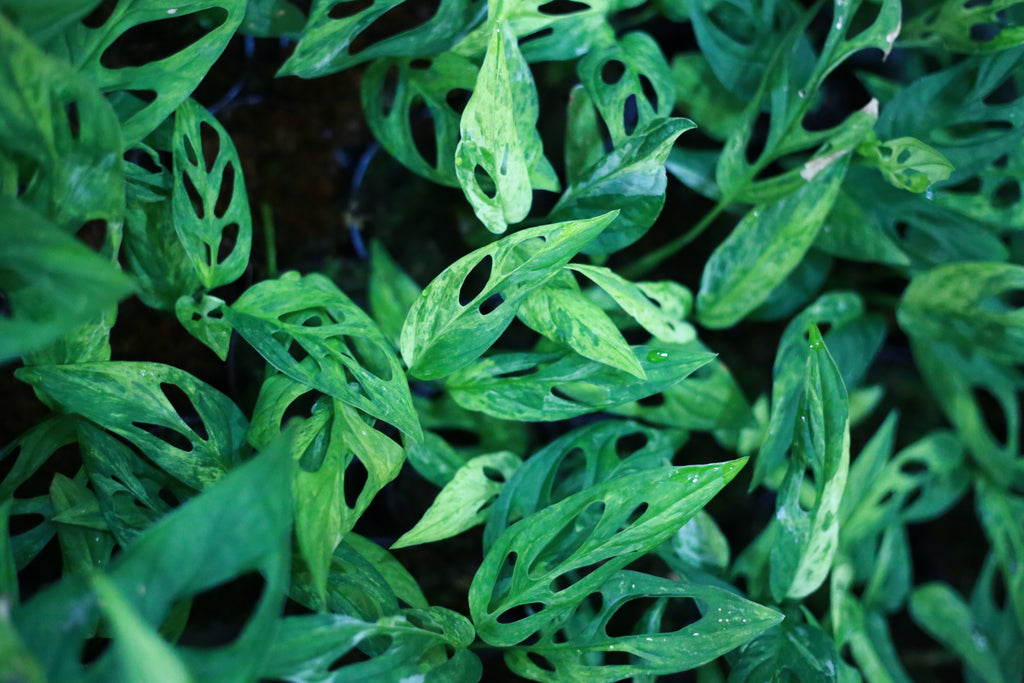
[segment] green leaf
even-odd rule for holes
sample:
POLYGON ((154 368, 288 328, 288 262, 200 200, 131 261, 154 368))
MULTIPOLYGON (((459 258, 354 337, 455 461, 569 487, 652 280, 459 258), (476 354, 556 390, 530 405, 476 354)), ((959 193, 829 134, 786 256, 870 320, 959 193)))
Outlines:
POLYGON ((125 183, 121 169, 122 135, 114 112, 90 79, 81 76, 66 64, 43 52, 12 25, 5 16, 0 16, 0 51, 4 56, 4 65, 0 72, 0 119, 5 123, 0 129, 0 167, 6 161, 14 166, 18 176, 10 188, 0 179, 1 194, 19 198, 67 232, 75 233, 88 221, 100 219, 114 223, 119 222, 123 216, 125 183))
MULTIPOLYGON (((831 255, 851 260, 900 266, 909 266, 910 260, 897 243, 898 239, 895 230, 888 230, 885 221, 891 217, 880 215, 876 205, 864 203, 863 197, 854 194, 853 188, 861 187, 860 179, 867 169, 851 168, 830 212, 827 221, 815 240, 814 246, 831 255)), ((879 202, 883 206, 890 206, 884 202, 879 202)))
MULTIPOLYGON (((8 499, 0 503, 0 600, 7 605, 16 604, 19 599, 19 591, 17 573, 12 550, 9 524, 12 501, 8 499)), ((5 636, 0 636, 1 641, 5 636)))
POLYGON ((192 0, 184 7, 179 0, 128 0, 120 2, 99 27, 76 22, 53 45, 54 53, 80 71, 109 98, 122 123, 122 135, 125 143, 130 144, 141 140, 154 130, 187 99, 220 56, 245 15, 246 3, 242 0, 192 0), (122 37, 134 33, 158 30, 152 22, 164 24, 161 29, 174 31, 183 22, 197 24, 203 34, 166 56, 145 62, 141 56, 124 51, 122 37))
POLYGON ((838 683, 837 672, 842 662, 830 637, 815 624, 797 622, 793 615, 788 614, 786 620, 759 637, 742 649, 732 668, 729 679, 729 683, 784 683, 794 681, 798 683, 838 683))
POLYGON ((857 153, 867 159, 868 163, 879 168, 886 180, 895 187, 918 193, 924 192, 934 183, 948 179, 955 167, 939 153, 919 140, 911 137, 902 137, 881 142, 876 138, 858 146, 857 153))
POLYGON ((295 38, 300 34, 306 22, 306 17, 300 9, 287 0, 248 0, 246 4, 246 12, 238 31, 244 35, 264 38, 269 37, 282 37, 295 38))
POLYGON ((0 7, 7 18, 37 44, 44 45, 69 26, 87 16, 94 8, 97 0, 0 0, 0 7))
POLYGON ((543 153, 542 142, 535 126, 539 115, 538 96, 529 67, 519 51, 514 34, 508 25, 496 23, 471 97, 463 112, 460 125, 461 138, 455 153, 455 171, 460 184, 477 216, 492 233, 503 233, 508 225, 523 220, 530 211, 533 188, 555 191, 559 188, 557 177, 543 153), (489 182, 480 177, 478 171, 488 178, 489 182))
POLYGON ((1024 28, 1016 15, 1010 14, 1017 6, 1014 0, 998 0, 982 5, 956 0, 945 0, 940 3, 931 4, 907 21, 900 36, 902 42, 910 46, 938 46, 954 52, 979 53, 989 53, 1018 47, 1024 37, 1024 28))
POLYGON ((413 376, 423 379, 442 378, 474 361, 492 345, 511 322, 526 297, 551 279, 589 242, 614 219, 615 213, 610 213, 593 219, 567 222, 522 230, 462 257, 446 269, 429 284, 408 312, 401 336, 401 353, 413 376), (499 295, 502 301, 497 307, 485 313, 481 310, 482 304, 499 295), (486 272, 486 282, 482 287, 466 279, 478 269, 481 280, 486 272))
POLYGON ((449 48, 476 17, 480 9, 471 0, 455 0, 443 3, 427 21, 406 30, 399 23, 399 31, 395 35, 395 16, 390 12, 406 4, 406 0, 385 0, 368 5, 354 0, 316 0, 310 10, 308 19, 294 51, 278 72, 279 76, 289 75, 310 78, 331 74, 369 60, 385 57, 407 57, 430 56, 449 48), (381 38, 375 38, 388 29, 391 34, 381 38))
POLYGON ((476 85, 478 68, 472 61, 450 52, 445 52, 430 58, 387 58, 374 60, 363 75, 361 86, 363 110, 375 138, 390 154, 411 170, 437 183, 454 187, 460 186, 455 165, 456 150, 459 140, 461 111, 452 107, 458 98, 469 96, 476 85), (413 121, 421 116, 424 105, 429 113, 434 144, 431 148, 433 158, 427 157, 413 134, 413 121))
POLYGON ((266 280, 251 287, 232 305, 223 309, 225 318, 270 364, 296 381, 336 398, 368 414, 392 424, 408 436, 419 438, 421 431, 415 413, 405 375, 387 340, 371 319, 329 280, 318 273, 303 276, 291 271, 274 280, 266 280))
POLYGON ((240 162, 234 146, 227 132, 205 108, 190 99, 183 102, 176 112, 172 146, 174 183, 172 199, 174 227, 204 287, 211 289, 235 281, 248 265, 252 237, 251 216, 240 162), (204 149, 203 130, 212 131, 217 143, 210 145, 211 136, 207 132, 207 142, 204 149))
POLYGON ((100 608, 109 621, 114 639, 113 650, 119 665, 118 679, 127 683, 187 683, 193 680, 183 662, 174 652, 172 647, 162 640, 155 630, 135 611, 111 580, 100 574, 92 574, 90 580, 100 608))
POLYGON ((375 241, 371 245, 371 267, 368 297, 371 314, 381 330, 396 349, 400 347, 401 330, 410 309, 422 291, 412 278, 401 269, 380 243, 375 241))
POLYGON ((555 630, 548 629, 538 641, 529 645, 509 648, 505 656, 510 669, 533 680, 555 683, 569 680, 611 682, 642 674, 671 674, 692 669, 744 644, 782 620, 780 613, 747 600, 728 590, 687 580, 674 581, 631 571, 619 571, 593 592, 601 594, 601 608, 580 632, 555 640, 555 630), (608 634, 608 622, 628 606, 654 600, 659 617, 632 635, 608 634), (691 601, 699 605, 702 617, 679 628, 661 623, 666 614, 691 601), (630 662, 617 664, 600 657, 600 653, 629 653, 630 662))
POLYGON ((1020 558, 1024 557, 1024 499, 983 480, 978 480, 977 491, 978 516, 989 540, 1007 590, 1008 600, 1016 614, 1019 626, 1024 630, 1024 569, 1021 565, 1020 558))
MULTIPOLYGON (((290 481, 292 464, 287 456, 288 445, 284 439, 224 477, 221 481, 150 528, 112 564, 106 576, 112 586, 129 602, 137 617, 153 628, 161 624, 176 602, 218 585, 249 571, 260 571, 267 585, 242 634, 229 646, 220 649, 176 651, 196 680, 229 680, 255 678, 275 632, 287 585, 288 552, 291 521, 290 481)), ((86 639, 91 636, 100 613, 96 597, 83 577, 74 577, 47 588, 13 612, 15 626, 43 667, 48 680, 81 680, 87 674, 78 657, 86 639), (79 619, 67 619, 67 614, 77 614, 79 619)), ((110 651, 87 669, 90 678, 111 680, 116 677, 116 654, 110 651)))
POLYGON ((465 408, 508 420, 546 421, 561 420, 613 407, 664 391, 713 359, 713 354, 658 345, 633 347, 633 352, 648 379, 641 381, 630 374, 584 358, 575 353, 559 354, 508 353, 491 356, 451 376, 446 384, 454 399, 465 408))
POLYGON ((630 347, 608 315, 581 293, 574 279, 566 272, 531 293, 524 301, 518 312, 519 318, 529 327, 555 342, 572 349, 582 356, 633 375, 642 380, 646 379, 644 372, 630 347))
MULTIPOLYGON (((0 196, 0 240, 5 246, 0 252, 0 290, 7 294, 13 315, 0 317, 0 363, 41 349, 84 325, 90 329, 94 320, 132 291, 134 283, 107 259, 92 251, 48 220, 18 200, 0 196)), ((105 325, 97 342, 109 352, 105 325)), ((94 345, 86 341, 85 347, 90 349, 94 345)))
POLYGON ((986 683, 1009 683, 1000 670, 997 660, 993 657, 990 636, 980 631, 970 610, 959 595, 945 583, 934 582, 915 588, 909 603, 910 614, 918 625, 960 658, 971 672, 986 683))
POLYGON ((473 640, 473 627, 465 617, 440 607, 404 610, 400 615, 383 617, 376 621, 366 621, 343 615, 313 615, 289 617, 282 622, 272 644, 267 663, 260 672, 261 679, 340 680, 356 682, 388 680, 422 680, 432 682, 470 683, 480 679, 481 667, 479 659, 466 649, 473 640), (334 666, 340 658, 358 647, 374 655, 368 660, 334 666))
POLYGON ((216 480, 242 460, 246 450, 243 437, 248 423, 237 406, 217 390, 179 369, 156 363, 112 361, 58 366, 40 366, 18 369, 16 376, 47 396, 64 411, 82 416, 133 444, 148 458, 169 474, 191 487, 201 489, 216 480))
POLYGON ((940 266, 913 278, 904 293, 897 311, 900 326, 909 334, 917 338, 937 340, 984 354, 996 362, 1011 364, 1024 360, 1024 310, 1013 303, 1011 297, 1024 286, 1024 267, 1015 264, 975 263, 967 262, 940 266))
POLYGON ((659 215, 664 204, 667 181, 665 163, 674 142, 682 133, 694 127, 690 120, 679 118, 662 118, 635 132, 619 146, 592 164, 569 186, 547 218, 551 221, 587 218, 607 211, 620 210, 620 214, 608 229, 596 238, 586 249, 587 253, 603 254, 615 252, 633 243, 645 234, 659 215))
MULTIPOLYGON (((673 56, 671 64, 673 80, 676 88, 676 107, 692 119, 701 130, 717 140, 725 140, 740 122, 745 103, 726 89, 712 72, 707 58, 702 53, 690 52, 673 56)), ((758 60, 750 60, 742 73, 747 77, 758 70, 758 60)))
POLYGON ((513 524, 491 545, 472 583, 469 594, 470 610, 480 638, 489 644, 501 647, 516 645, 536 632, 552 637, 584 599, 622 568, 667 539, 736 475, 746 459, 719 464, 660 468, 627 474, 590 487, 513 524), (529 606, 536 610, 518 619, 514 609, 529 606))
MULTIPOLYGON (((0 672, 5 678, 13 683, 43 683, 47 680, 38 662, 29 649, 25 647, 11 620, 10 609, 11 596, 6 595, 0 596, 0 605, 4 605, 0 612, 0 659, 3 663, 3 668, 0 672)), ((3 536, 6 536, 6 515, 2 515, 4 519, 3 536)), ((18 597, 15 590, 14 598, 18 597)), ((5 506, 0 506, 1 511, 5 506)))
POLYGON ((20 487, 42 468, 56 451, 76 441, 76 419, 70 416, 55 415, 39 423, 0 449, 0 460, 6 473, 0 484, 0 501, 13 497, 20 487))
POLYGON ((187 295, 179 298, 175 304, 175 314, 181 324, 187 331, 213 351, 222 361, 226 361, 229 349, 232 330, 231 325, 224 319, 223 310, 225 303, 222 299, 205 294, 199 299, 187 295))
POLYGON ((778 529, 771 553, 770 587, 773 597, 779 602, 786 598, 803 598, 815 591, 827 576, 838 548, 839 534, 838 512, 848 473, 850 436, 847 394, 842 378, 816 326, 810 326, 810 345, 803 394, 798 412, 788 471, 779 493, 775 519, 778 529), (813 474, 815 494, 809 510, 800 504, 801 488, 809 466, 813 474))
POLYGON ((452 480, 442 490, 417 524, 391 545, 393 549, 437 541, 454 536, 483 522, 487 515, 487 509, 501 490, 504 483, 522 462, 518 456, 507 451, 475 457, 457 470, 452 480))
POLYGON ((65 574, 86 574, 103 567, 109 562, 114 545, 114 538, 105 528, 96 497, 82 482, 70 479, 58 473, 52 481, 49 491, 54 513, 53 519, 55 523, 65 574))

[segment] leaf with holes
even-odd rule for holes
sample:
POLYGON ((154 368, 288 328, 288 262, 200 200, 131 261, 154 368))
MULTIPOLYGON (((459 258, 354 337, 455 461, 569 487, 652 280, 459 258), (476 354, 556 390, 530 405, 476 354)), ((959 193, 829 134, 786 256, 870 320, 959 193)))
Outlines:
POLYGON ((122 135, 126 144, 140 141, 155 129, 188 98, 222 53, 245 15, 246 3, 242 0, 121 0, 98 26, 82 21, 70 27, 55 45, 55 52, 89 78, 110 100, 122 123, 122 135), (177 32, 178 37, 158 53, 140 49, 138 40, 158 28, 177 32))
POLYGON ((224 308, 224 317, 270 364, 290 377, 393 425, 408 436, 419 438, 420 430, 405 375, 387 340, 371 319, 328 279, 318 274, 303 276, 291 271, 276 280, 267 280, 250 287, 233 305, 224 308))
POLYGON ((175 314, 182 326, 214 352, 222 361, 226 360, 229 349, 232 329, 229 323, 224 319, 223 312, 224 300, 210 295, 204 295, 198 300, 191 296, 181 296, 175 304, 175 314))
POLYGON ((372 59, 395 57, 428 57, 449 49, 482 11, 475 0, 446 0, 425 5, 398 0, 316 0, 310 10, 308 19, 293 53, 278 72, 279 76, 289 75, 310 78, 331 74, 372 59), (410 18, 418 23, 408 27, 410 18))
POLYGON ((529 67, 519 50, 513 33, 507 25, 496 25, 472 94, 463 112, 460 125, 461 138, 456 149, 455 169, 458 180, 477 216, 492 233, 503 233, 510 224, 523 220, 531 209, 533 189, 557 191, 560 185, 553 169, 544 156, 542 144, 536 125, 539 114, 538 96, 529 67))
POLYGON ((367 121, 375 137, 388 152, 411 170, 435 182, 454 187, 459 186, 455 163, 462 110, 476 83, 478 68, 474 63, 451 52, 445 52, 430 58, 396 58, 375 60, 368 68, 361 81, 362 102, 367 121))
POLYGON ((570 260, 614 219, 615 213, 609 213, 594 219, 572 221, 522 230, 488 246, 474 251, 453 263, 429 284, 409 311, 401 335, 401 353, 413 376, 423 379, 442 378, 474 361, 490 347, 513 320, 519 307, 528 295, 557 275, 570 260), (498 296, 502 301, 492 310, 484 311, 484 304, 498 296), (476 271, 487 279, 482 287, 469 279, 476 271))
POLYGON ((235 404, 214 388, 179 369, 157 363, 111 361, 107 362, 24 368, 17 371, 17 377, 48 397, 65 412, 80 415, 135 445, 147 457, 168 473, 192 488, 202 489, 236 466, 247 452, 244 440, 247 421, 235 404))
POLYGON ((845 173, 849 157, 845 157, 832 163, 792 195, 770 204, 761 205, 751 210, 715 250, 705 265, 697 298, 697 317, 703 325, 716 329, 731 327, 765 301, 773 289, 781 283, 803 258, 821 228, 836 197, 845 173))
POLYGON ((665 162, 675 140, 684 132, 694 127, 690 120, 679 118, 665 118, 656 121, 649 126, 637 131, 622 144, 600 159, 568 187, 548 217, 551 221, 583 218, 611 210, 620 210, 616 221, 586 249, 586 253, 603 254, 615 252, 633 243, 645 234, 659 215, 664 204, 667 180, 665 162))
POLYGON ((0 462, 6 461, 4 468, 5 474, 0 483, 0 501, 12 498, 22 485, 40 469, 58 449, 76 441, 76 419, 71 416, 61 416, 57 415, 41 422, 4 446, 0 451, 0 462))
POLYGON ((775 520, 778 527, 771 553, 770 588, 777 603, 786 598, 804 598, 819 587, 829 573, 838 544, 839 524, 838 514, 849 468, 849 410, 847 394, 842 378, 816 326, 811 326, 809 351, 803 391, 794 431, 789 467, 779 492, 775 520), (808 466, 813 474, 815 493, 810 509, 801 505, 801 489, 808 466))
POLYGON ((432 682, 470 683, 481 678, 481 665, 478 657, 467 649, 474 638, 474 628, 464 616, 440 607, 404 610, 398 615, 384 617, 376 621, 365 621, 350 616, 334 614, 288 617, 282 622, 269 654, 267 663, 261 670, 261 679, 343 680, 348 681, 401 680, 420 680, 432 682), (367 661, 345 662, 342 657, 358 648, 373 656, 367 661))
POLYGON ((870 164, 879 168, 886 180, 895 187, 918 193, 925 192, 933 183, 947 180, 955 168, 948 160, 929 146, 912 137, 903 137, 890 140, 880 141, 874 135, 870 135, 866 141, 857 147, 857 153, 867 159, 870 164))
MULTIPOLYGON (((175 648, 190 673, 197 680, 255 677, 278 625, 288 579, 291 509, 290 481, 292 464, 287 455, 288 444, 282 439, 146 531, 111 564, 104 577, 127 601, 139 619, 155 630, 164 621, 175 603, 253 570, 260 572, 267 586, 240 636, 228 647, 198 651, 175 648)), ((119 665, 115 652, 108 652, 86 669, 78 657, 87 638, 91 637, 102 610, 85 577, 74 577, 47 588, 12 612, 16 628, 42 666, 48 680, 115 679, 119 665), (59 625, 59 637, 54 637, 54 625, 59 625), (67 619, 68 614, 80 615, 78 619, 67 619)))
POLYGON ((586 264, 569 264, 568 268, 584 275, 604 291, 626 313, 658 340, 669 343, 684 344, 694 340, 695 334, 693 327, 684 321, 692 309, 693 296, 685 287, 673 281, 648 282, 634 283, 623 278, 610 269, 586 264))
POLYGON ((663 346, 634 346, 633 352, 647 379, 640 381, 631 374, 585 358, 573 352, 562 354, 509 353, 491 356, 452 375, 446 384, 456 402, 465 408, 508 420, 547 421, 561 420, 610 408, 658 393, 683 380, 690 374, 713 359, 715 355, 700 351, 682 351, 663 346))
POLYGON ((842 663, 831 638, 815 623, 803 623, 795 614, 787 613, 785 621, 769 630, 742 649, 731 670, 729 681, 738 683, 840 683, 837 673, 842 663))
POLYGON ((991 53, 1018 47, 1024 39, 1024 29, 1019 16, 1009 13, 1020 9, 1017 0, 996 0, 985 3, 974 3, 967 0, 945 0, 928 6, 906 22, 899 38, 909 46, 939 46, 954 52, 979 53, 991 53))
POLYGON ((57 59, 41 51, 13 26, 6 17, 0 17, 0 54, 4 55, 5 66, 0 72, 0 121, 0 157, 13 165, 15 174, 13 186, 8 189, 5 181, 0 180, 5 195, 18 197, 67 232, 75 233, 88 221, 101 220, 117 224, 123 217, 125 182, 121 168, 122 140, 116 116, 94 84, 57 59))
POLYGON ((235 281, 248 265, 252 236, 251 216, 241 168, 237 153, 227 132, 202 106, 189 99, 182 103, 176 113, 173 139, 174 183, 172 202, 175 229, 204 287, 211 289, 235 281), (202 133, 204 129, 212 132, 204 146, 202 133), (214 135, 217 141, 211 151, 209 141, 214 135))
POLYGON ((675 673, 690 670, 746 643, 782 620, 782 614, 750 601, 726 589, 687 580, 675 581, 631 571, 620 571, 595 590, 601 596, 601 607, 582 630, 559 637, 555 624, 544 631, 537 642, 507 649, 505 657, 510 669, 532 680, 553 683, 570 680, 612 683, 632 676, 675 673), (633 634, 609 633, 611 623, 634 604, 650 602, 659 615, 651 624, 624 625, 633 634), (697 604, 701 616, 682 625, 660 626, 666 611, 674 611, 682 603, 697 604), (619 658, 628 656, 628 663, 619 658))
POLYGON ((401 329, 410 309, 423 290, 405 273, 378 242, 373 242, 371 246, 371 265, 368 296, 370 312, 378 326, 395 348, 399 348, 401 329))
POLYGON ((489 510, 484 536, 484 548, 489 549, 500 534, 514 522, 599 483, 633 471, 666 467, 671 464, 672 455, 681 440, 669 433, 628 421, 606 420, 575 429, 555 440, 529 457, 513 474, 489 510))
MULTIPOLYGON (((402 447, 377 430, 359 413, 341 400, 322 397, 313 406, 311 414, 295 428, 291 454, 299 466, 294 470, 293 491, 295 499, 295 533, 299 551, 311 574, 312 595, 318 610, 324 606, 332 556, 339 544, 383 487, 397 476, 405 459, 402 447), (358 494, 351 493, 357 488, 350 482, 346 493, 346 478, 354 478, 359 483, 358 494), (365 481, 360 482, 355 460, 365 474, 365 481)), ((285 416, 300 397, 311 392, 311 387, 280 373, 275 373, 267 378, 260 390, 248 436, 250 443, 259 448, 272 441, 280 433, 285 416)))
POLYGON ((977 496, 978 515, 989 541, 1006 588, 1008 601, 1016 614, 1018 623, 1024 631, 1024 570, 1018 558, 1024 557, 1024 497, 1017 495, 984 480, 980 480, 976 486, 977 496))
POLYGON ((535 290, 525 299, 518 312, 518 316, 526 325, 554 342, 572 349, 584 357, 631 374, 642 380, 647 379, 644 371, 627 342, 608 315, 583 295, 571 275, 564 272, 553 278, 545 285, 535 290))
POLYGON ((523 519, 506 529, 489 549, 474 578, 469 594, 470 610, 480 638, 492 645, 502 647, 516 645, 537 632, 550 636, 567 621, 580 603, 623 567, 669 538, 735 476, 746 461, 742 459, 724 463, 683 467, 665 467, 624 474, 588 488, 523 519), (516 609, 528 608, 526 616, 516 616, 516 609))
POLYGON ((1024 361, 1024 310, 1017 299, 1024 287, 1024 267, 1014 264, 984 263, 955 263, 935 268, 914 277, 904 292, 897 311, 900 326, 910 335, 922 340, 937 340, 983 354, 998 363, 1012 364, 1024 361))
POLYGON ((506 451, 473 458, 456 471, 454 477, 442 490, 417 524, 391 545, 393 549, 437 541, 454 536, 483 522, 487 514, 487 508, 502 489, 503 485, 521 463, 521 459, 513 453, 506 451))
POLYGON ((0 253, 0 288, 10 303, 11 315, 0 316, 0 362, 35 352, 50 352, 47 346, 55 343, 76 346, 76 333, 85 325, 86 338, 81 346, 88 349, 96 345, 105 346, 108 353, 107 326, 103 324, 98 341, 87 339, 95 320, 104 321, 110 308, 133 290, 133 282, 107 259, 95 253, 19 200, 0 196, 0 213, 5 217, 0 223, 0 241, 4 246, 0 253))

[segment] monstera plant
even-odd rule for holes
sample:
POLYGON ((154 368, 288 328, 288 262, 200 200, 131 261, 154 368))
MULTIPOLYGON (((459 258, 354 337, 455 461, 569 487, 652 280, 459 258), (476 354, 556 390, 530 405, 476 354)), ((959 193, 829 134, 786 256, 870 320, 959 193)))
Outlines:
POLYGON ((7 681, 651 681, 750 682, 1020 681, 1024 675, 1024 479, 1020 404, 1024 378, 1024 4, 1013 0, 112 0, 0 0, 0 353, 5 432, 0 457, 0 679, 7 681), (258 100, 211 96, 203 84, 224 81, 240 54, 290 82, 321 79, 318 102, 349 101, 362 110, 363 141, 338 152, 354 189, 377 184, 358 201, 320 210, 336 219, 301 226, 273 220, 278 207, 246 189, 275 183, 234 138, 294 139, 258 100), (324 238, 348 246, 346 259, 296 258, 296 245, 324 238), (171 364, 152 350, 160 344, 190 349, 171 364), (426 188, 419 206, 401 205, 407 187, 426 188), (117 334, 129 326, 138 340, 129 354, 117 334))

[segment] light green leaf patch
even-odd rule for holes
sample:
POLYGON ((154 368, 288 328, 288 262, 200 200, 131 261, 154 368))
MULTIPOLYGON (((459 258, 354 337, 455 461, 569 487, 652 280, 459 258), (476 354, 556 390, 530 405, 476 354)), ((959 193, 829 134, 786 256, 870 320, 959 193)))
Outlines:
POLYGON ((392 545, 392 549, 432 542, 454 536, 485 521, 489 505, 500 492, 504 484, 522 462, 518 456, 508 451, 475 457, 455 472, 454 478, 440 492, 431 506, 413 528, 402 536, 392 545))
POLYGON ((955 167, 941 154, 926 144, 912 137, 902 137, 890 140, 880 141, 872 133, 866 141, 858 146, 856 152, 881 171, 886 181, 896 187, 917 193, 925 192, 933 183, 948 179, 955 167))

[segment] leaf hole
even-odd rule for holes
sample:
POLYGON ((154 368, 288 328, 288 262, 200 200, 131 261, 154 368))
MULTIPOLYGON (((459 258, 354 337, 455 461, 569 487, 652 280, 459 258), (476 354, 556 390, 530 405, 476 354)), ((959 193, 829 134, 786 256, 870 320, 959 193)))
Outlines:
POLYGON ((1008 435, 1008 425, 1003 405, 993 393, 984 387, 974 387, 971 391, 972 398, 977 406, 983 421, 987 430, 1000 445, 1005 445, 1008 435))
POLYGON ((666 401, 664 393, 657 393, 648 396, 642 397, 637 400, 637 404, 646 408, 657 408, 665 405, 666 401))
POLYGON ((135 427, 164 442, 171 447, 184 452, 191 452, 194 448, 192 441, 185 435, 172 428, 161 425, 139 421, 134 421, 130 424, 135 427))
POLYGON ((1021 200, 1021 190, 1018 181, 1014 180, 1007 180, 1000 185, 996 190, 992 198, 993 207, 1000 209, 1005 209, 1015 205, 1021 200))
POLYGON ((102 219, 94 219, 84 223, 75 235, 78 240, 92 250, 97 252, 101 251, 107 242, 107 222, 102 219))
POLYGON ((512 579, 517 561, 517 554, 511 551, 504 559, 497 573, 489 602, 486 611, 489 613, 493 613, 503 601, 508 592, 508 587, 512 579))
POLYGON ((587 465, 587 458, 583 448, 575 447, 562 455, 556 466, 551 468, 551 473, 544 483, 541 501, 549 504, 553 504, 581 490, 585 484, 587 465))
POLYGON ((625 101, 623 109, 623 127, 626 135, 632 135, 636 130, 639 120, 639 111, 636 94, 630 94, 625 101))
POLYGON ((409 68, 416 70, 429 70, 432 65, 432 60, 425 58, 417 58, 409 61, 409 68))
POLYGON ((632 664, 632 655, 628 651, 611 649, 605 651, 603 654, 603 664, 606 666, 627 666, 632 664))
POLYGON ((78 103, 74 101, 68 103, 64 105, 65 116, 68 126, 69 133, 72 138, 76 140, 80 139, 81 126, 78 103))
POLYGON ((449 427, 434 430, 434 433, 440 437, 447 443, 456 448, 471 448, 479 445, 481 441, 480 435, 476 432, 469 429, 449 427))
POLYGON ((386 71, 383 80, 380 95, 381 114, 385 118, 389 116, 394 106, 398 91, 400 80, 400 70, 397 64, 392 63, 386 71))
POLYGON ((467 306, 482 294, 486 287, 491 275, 493 261, 491 255, 487 255, 474 265, 463 281, 460 287, 458 298, 460 306, 467 306))
POLYGON ((328 18, 338 20, 351 17, 363 12, 373 6, 374 0, 344 0, 334 5, 328 12, 328 18))
POLYGON ((343 481, 344 487, 344 497, 346 506, 351 510, 356 510, 359 499, 368 479, 368 473, 366 468, 358 457, 352 457, 347 467, 345 468, 343 481))
POLYGON ((166 488, 161 488, 158 493, 158 498, 168 506, 169 508, 174 509, 180 506, 182 501, 170 490, 166 488))
POLYGON ((630 527, 639 522, 646 513, 649 507, 648 503, 643 502, 631 511, 624 525, 624 529, 630 527))
POLYGON ((552 16, 558 16, 567 15, 591 9, 589 5, 585 3, 572 0, 552 0, 536 8, 540 13, 552 16))
POLYGON ((634 635, 638 622, 647 612, 658 607, 665 598, 642 597, 628 600, 620 604, 605 625, 605 633, 608 637, 619 638, 634 635))
POLYGON ((996 168, 1004 169, 1007 168, 1009 160, 1009 156, 1005 154, 992 161, 992 165, 996 168))
POLYGON ((619 82, 625 74, 625 66, 623 62, 616 59, 606 61, 602 67, 600 75, 603 82, 607 85, 613 85, 619 82))
POLYGON ((649 78, 646 75, 640 74, 639 79, 642 93, 654 111, 657 112, 659 101, 658 94, 649 78))
POLYGON ((89 28, 95 29, 103 26, 109 19, 112 15, 118 4, 118 0, 103 0, 82 20, 82 24, 89 28))
POLYGON ((539 371, 539 366, 533 365, 532 366, 524 367, 500 373, 494 376, 497 379, 513 379, 531 376, 539 371))
POLYGON ((217 130, 209 123, 204 121, 200 123, 200 136, 201 148, 205 162, 207 173, 212 173, 218 158, 221 152, 221 137, 217 130))
POLYGON ((164 382, 159 385, 162 392, 178 416, 204 441, 209 440, 209 435, 197 409, 192 401, 185 391, 177 385, 169 382, 164 382))
POLYGON ((252 570, 244 573, 230 580, 193 595, 191 609, 188 621, 177 645, 205 650, 224 647, 236 641, 255 612, 268 584, 259 571, 252 570))
POLYGON ((448 107, 457 114, 461 115, 469 101, 473 91, 463 88, 456 88, 448 91, 445 100, 448 107))
POLYGON ((544 671, 555 673, 556 670, 554 666, 547 658, 532 650, 526 650, 526 656, 531 664, 544 671))
POLYGON ((575 399, 569 394, 563 390, 556 386, 555 387, 551 387, 550 392, 552 396, 561 400, 573 403, 577 403, 576 399, 575 399))
POLYGON ((410 132, 417 152, 426 163, 435 169, 438 164, 438 149, 437 145, 435 121, 431 112, 421 97, 417 96, 413 100, 408 111, 408 119, 410 132))
POLYGON ((496 310, 504 302, 504 297, 499 293, 495 293, 488 297, 483 301, 481 303, 478 310, 481 315, 485 316, 496 310))
POLYGON ((440 4, 440 0, 421 0, 416 2, 404 2, 388 10, 365 29, 352 41, 349 47, 349 55, 355 55, 373 46, 405 32, 419 27, 431 20, 436 14, 440 4))
MULTIPOLYGON (((111 638, 98 636, 94 636, 84 640, 79 656, 79 662, 83 665, 88 666, 98 661, 109 649, 113 642, 111 638)), ((105 624, 108 620, 102 619, 100 624, 105 624)), ((104 632, 110 632, 109 625, 104 632)))
POLYGON ((592 501, 587 505, 574 517, 566 522, 552 538, 546 542, 543 548, 536 556, 528 570, 530 576, 540 576, 550 572, 569 560, 590 537, 604 515, 605 505, 603 501, 592 501))
POLYGON ((158 161, 146 151, 137 147, 133 147, 125 151, 123 157, 125 162, 138 166, 147 172, 153 174, 161 173, 164 169, 159 165, 158 161))
POLYGON ((648 435, 640 431, 633 431, 618 438, 615 443, 616 452, 620 459, 625 459, 635 454, 642 449, 649 443, 649 439, 648 435))
POLYGON ((240 232, 240 226, 236 223, 230 223, 223 228, 221 232, 221 238, 218 247, 217 258, 216 263, 220 264, 227 260, 230 255, 234 252, 240 232))
POLYGON ((492 467, 485 466, 482 470, 483 475, 488 479, 499 484, 504 484, 506 481, 506 477, 502 471, 492 467))
POLYGON ((970 36, 972 41, 984 43, 989 42, 996 38, 1002 30, 1001 24, 997 23, 978 23, 970 26, 970 36))
POLYGON ((362 368, 385 382, 392 380, 393 374, 391 366, 388 362, 388 355, 386 351, 375 343, 367 339, 349 336, 344 336, 344 342, 349 352, 362 368))
POLYGON ((503 624, 509 624, 517 622, 539 612, 544 609, 544 604, 537 602, 514 606, 504 611, 495 618, 497 622, 503 624))
POLYGON ((478 163, 474 169, 474 174, 477 185, 486 198, 491 200, 495 199, 497 192, 497 187, 487 171, 478 163))
POLYGON ((328 672, 336 672, 349 667, 369 661, 374 658, 363 650, 368 650, 378 656, 390 650, 393 644, 393 636, 385 634, 368 638, 360 643, 360 647, 353 647, 345 653, 332 661, 328 668, 328 672))
POLYGON ((167 59, 184 51, 223 25, 228 16, 227 10, 219 6, 193 13, 145 22, 133 26, 116 38, 104 51, 100 59, 101 66, 108 69, 139 67, 167 59), (153 36, 161 36, 156 41, 153 36))
POLYGON ((553 35, 554 31, 553 27, 549 26, 519 38, 518 44, 521 49, 528 44, 553 35))
POLYGON ((910 159, 912 155, 911 151, 908 149, 904 149, 897 158, 896 162, 899 164, 903 164, 907 163, 910 159))

